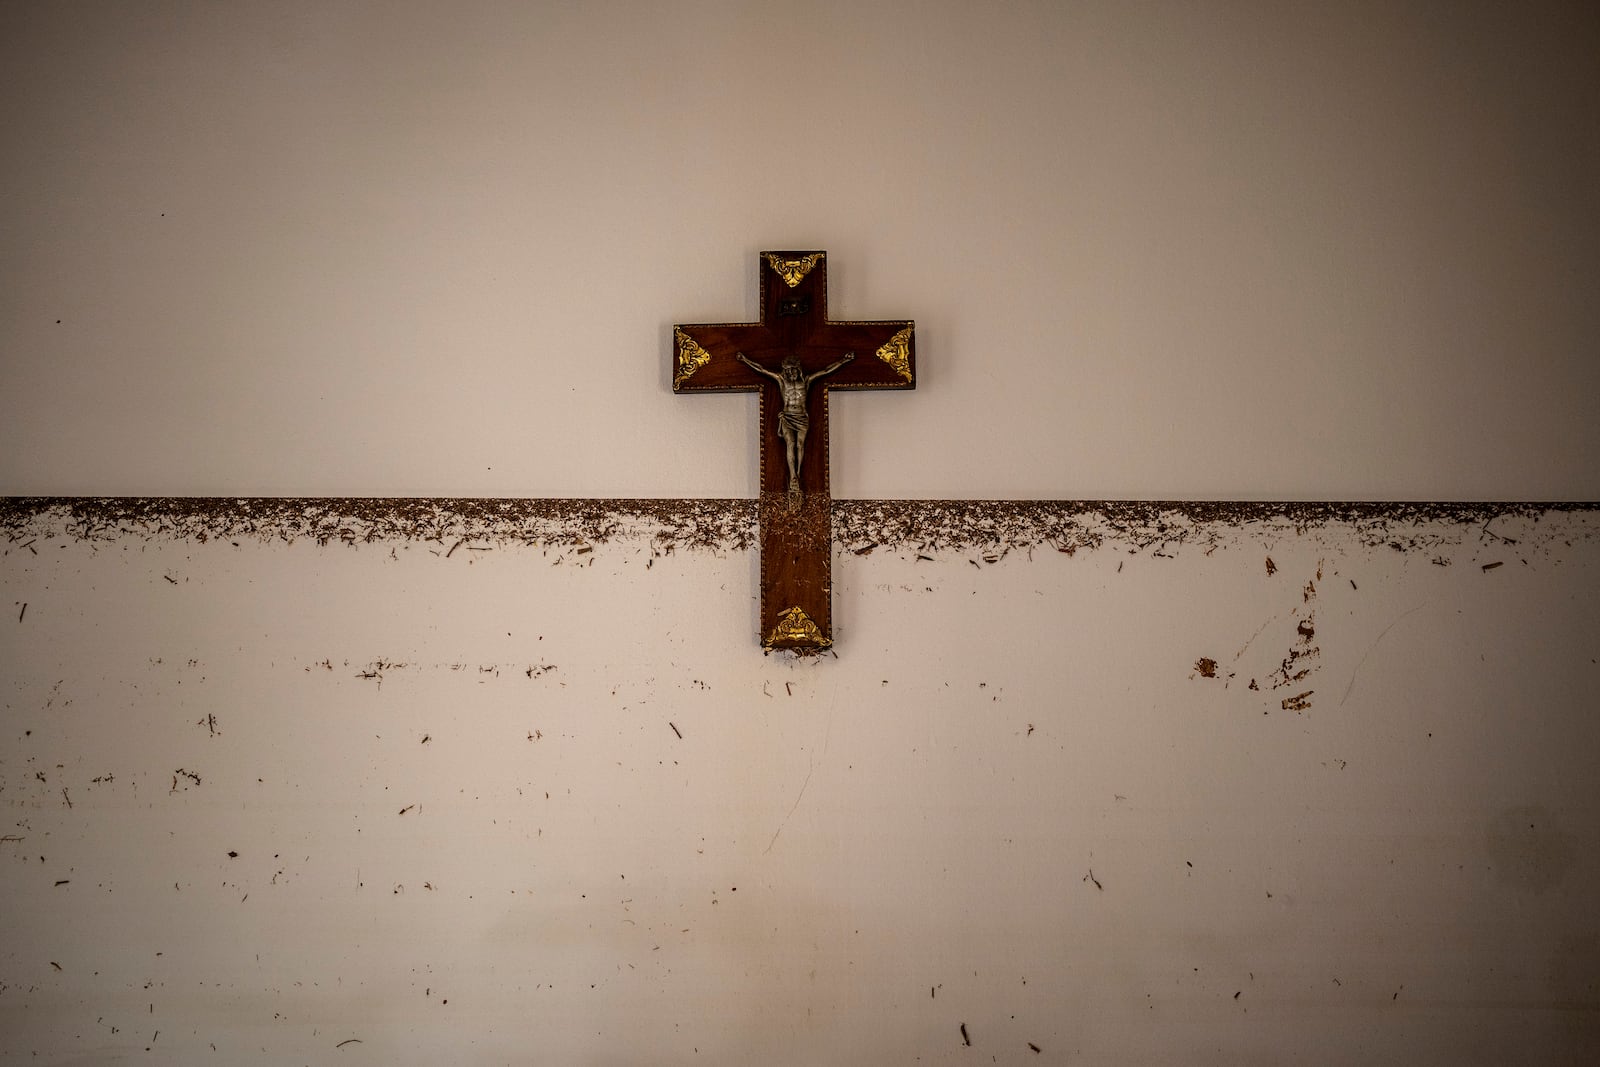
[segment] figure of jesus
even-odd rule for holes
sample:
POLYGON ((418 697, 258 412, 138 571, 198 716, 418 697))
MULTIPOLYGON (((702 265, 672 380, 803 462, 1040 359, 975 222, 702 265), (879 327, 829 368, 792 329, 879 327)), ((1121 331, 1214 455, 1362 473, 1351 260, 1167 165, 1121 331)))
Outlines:
POLYGON ((778 433, 785 443, 789 479, 788 490, 791 506, 798 503, 801 493, 799 478, 805 439, 809 424, 806 399, 812 382, 836 371, 855 357, 853 351, 821 370, 806 375, 797 356, 792 354, 783 360, 780 372, 774 372, 758 364, 739 352, 736 357, 755 372, 775 382, 782 400, 782 408, 778 415, 778 433))

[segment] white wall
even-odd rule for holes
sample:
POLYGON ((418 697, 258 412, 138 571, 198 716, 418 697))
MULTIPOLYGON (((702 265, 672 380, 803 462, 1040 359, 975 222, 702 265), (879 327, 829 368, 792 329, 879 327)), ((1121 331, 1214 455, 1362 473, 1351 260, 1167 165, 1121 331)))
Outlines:
POLYGON ((226 496, 212 506, 0 503, 0 925, 0 1060, 176 1063, 1587 1062, 1600 1054, 1600 926, 1594 916, 1598 521, 1593 509, 1247 514, 1047 507, 1031 520, 987 525, 983 509, 879 508, 875 498, 1597 499, 1600 308, 1600 22, 1591 6, 1341 5, 220 5, 147 3, 0 7, 0 494, 226 496), (835 317, 915 317, 921 380, 915 394, 840 396, 833 409, 836 515, 836 659, 760 655, 749 506, 756 482, 754 401, 670 395, 670 323, 753 316, 759 249, 826 247, 835 317), (466 505, 249 504, 244 495, 715 498, 646 514, 601 502, 522 524, 466 505))
POLYGON ((1457 522, 1200 522, 1168 513, 1164 530, 1082 515, 1047 542, 925 516, 909 538, 852 533, 836 569, 838 658, 763 657, 755 646, 752 555, 686 540, 623 514, 613 534, 571 543, 579 522, 522 532, 449 517, 449 537, 366 539, 362 519, 324 547, 275 520, 203 541, 126 518, 93 535, 50 510, 8 527, 0 603, 28 606, 0 629, 5 664, 0 936, 0 1051, 23 1062, 163 1062, 540 1063, 1581 1063, 1600 1051, 1595 776, 1600 522, 1593 511, 1457 522))
POLYGON ((837 406, 835 494, 844 497, 1595 499, 1599 494, 1600 302, 1600 20, 1591 4, 538 4, 9 4, 0 15, 5 197, 0 208, 0 492, 725 497, 754 492, 753 401, 667 396, 670 323, 753 316, 758 250, 826 247, 836 315, 917 319, 921 382, 916 396, 848 396, 837 406))

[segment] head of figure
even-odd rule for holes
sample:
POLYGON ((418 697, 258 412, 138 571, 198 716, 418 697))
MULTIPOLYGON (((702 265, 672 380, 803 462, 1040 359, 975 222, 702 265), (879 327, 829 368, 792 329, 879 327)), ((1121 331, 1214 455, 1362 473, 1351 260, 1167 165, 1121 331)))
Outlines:
POLYGON ((782 376, 789 381, 800 381, 804 379, 803 368, 797 356, 792 354, 784 359, 781 365, 782 376))

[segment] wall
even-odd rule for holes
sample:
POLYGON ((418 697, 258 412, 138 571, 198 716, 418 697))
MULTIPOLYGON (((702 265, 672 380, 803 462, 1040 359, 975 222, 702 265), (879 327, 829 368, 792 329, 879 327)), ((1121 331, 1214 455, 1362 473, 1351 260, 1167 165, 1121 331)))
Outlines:
POLYGON ((1271 1062, 1586 1062, 1600 1052, 1600 939, 1594 900, 1597 512, 1585 505, 1349 506, 1061 503, 1075 499, 1595 500, 1599 22, 1588 6, 837 6, 109 4, 0 10, 5 197, 0 217, 0 602, 16 615, 0 627, 0 1058, 52 1063, 1271 1062), (917 392, 834 403, 836 657, 761 656, 753 631, 755 476, 753 401, 670 395, 670 324, 753 316, 760 249, 828 248, 834 316, 917 319, 917 392))
POLYGON ((456 4, 397 3, 9 5, 0 16, 5 185, 0 263, 0 490, 11 493, 608 497, 753 496, 753 402, 666 396, 671 323, 735 321, 755 313, 757 252, 770 248, 827 248, 834 316, 918 321, 918 395, 840 397, 834 495, 871 498, 1597 499, 1600 389, 1600 196, 1600 20, 1591 4, 1014 4, 456 4))
POLYGON ((1114 1062, 1581 1062, 1600 1042, 1592 828, 1600 812, 1593 771, 1600 522, 1593 510, 850 504, 838 516, 837 657, 762 656, 756 648, 749 504, 157 502, 16 502, 5 516, 4 594, 19 612, 5 633, 5 955, 0 997, 6 1052, 56 1062, 119 1062, 158 1049, 164 1062, 559 1062, 563 1063, 993 1061, 1114 1062))

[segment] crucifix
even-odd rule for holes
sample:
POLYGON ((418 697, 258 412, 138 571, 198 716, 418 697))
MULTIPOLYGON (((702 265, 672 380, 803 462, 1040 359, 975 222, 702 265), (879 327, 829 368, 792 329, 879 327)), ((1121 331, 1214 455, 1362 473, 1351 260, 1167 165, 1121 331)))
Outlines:
POLYGON ((815 651, 831 646, 831 575, 832 539, 828 436, 828 396, 831 389, 909 389, 916 383, 912 321, 830 321, 826 314, 826 252, 763 251, 760 262, 760 321, 756 323, 679 325, 675 327, 673 392, 760 391, 760 493, 758 503, 760 554, 760 637, 764 648, 815 651))

